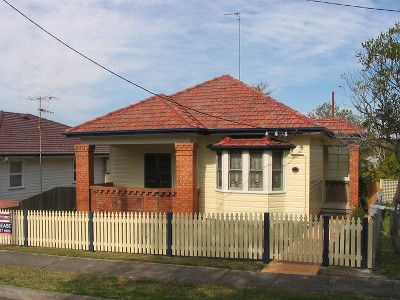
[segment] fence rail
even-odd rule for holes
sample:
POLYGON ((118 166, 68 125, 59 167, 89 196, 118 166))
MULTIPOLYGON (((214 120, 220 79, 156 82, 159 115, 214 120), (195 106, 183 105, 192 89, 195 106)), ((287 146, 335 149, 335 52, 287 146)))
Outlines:
POLYGON ((323 263, 333 265, 372 268, 373 222, 346 217, 338 218, 319 218, 311 216, 272 214, 174 214, 170 223, 166 213, 92 212, 17 211, 12 211, 13 235, 0 235, 0 244, 12 244, 30 246, 63 248, 84 250, 183 256, 193 256, 265 260, 274 259, 301 262, 323 263), (324 254, 328 259, 324 263, 324 254))

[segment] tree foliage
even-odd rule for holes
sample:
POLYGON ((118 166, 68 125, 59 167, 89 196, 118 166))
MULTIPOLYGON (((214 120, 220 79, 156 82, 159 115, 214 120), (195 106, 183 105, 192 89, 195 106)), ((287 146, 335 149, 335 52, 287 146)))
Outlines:
POLYGON ((358 110, 365 120, 365 125, 378 145, 396 153, 399 160, 400 156, 400 23, 395 23, 397 24, 386 32, 380 34, 378 38, 369 40, 361 44, 364 49, 356 53, 357 58, 363 69, 356 73, 343 75, 348 86, 354 107, 358 110))
MULTIPOLYGON (((357 52, 356 56, 363 69, 356 73, 350 73, 343 76, 347 84, 354 107, 358 110, 365 120, 364 124, 370 133, 368 142, 392 152, 396 155, 398 164, 400 161, 400 23, 397 23, 387 31, 382 33, 376 38, 371 39, 361 44, 363 49, 357 52)), ((391 220, 391 229, 393 244, 395 252, 400 253, 399 217, 393 217, 391 220)), ((398 214, 400 206, 400 180, 398 174, 399 184, 393 202, 396 212, 394 216, 398 214)))
MULTIPOLYGON (((330 119, 332 116, 332 104, 328 102, 324 102, 324 103, 320 105, 309 113, 307 114, 309 118, 316 119, 330 119)), ((352 110, 348 109, 340 108, 335 103, 335 110, 334 108, 335 116, 336 117, 338 117, 348 121, 353 124, 360 125, 361 125, 362 121, 362 118, 358 115, 354 114, 352 110)))
POLYGON ((265 94, 266 95, 270 96, 275 90, 276 89, 272 89, 269 83, 261 81, 257 83, 251 83, 251 86, 256 89, 265 94))

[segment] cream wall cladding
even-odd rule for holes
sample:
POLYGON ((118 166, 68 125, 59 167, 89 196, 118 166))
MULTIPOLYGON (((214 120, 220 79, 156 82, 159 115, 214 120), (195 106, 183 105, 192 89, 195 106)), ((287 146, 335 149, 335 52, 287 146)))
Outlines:
POLYGON ((199 140, 198 153, 198 185, 200 189, 199 202, 201 212, 268 212, 302 214, 309 214, 309 195, 310 173, 310 140, 309 136, 301 136, 292 138, 290 142, 298 146, 290 151, 284 151, 284 190, 275 192, 264 192, 222 191, 216 189, 216 151, 210 149, 207 146, 223 138, 221 137, 204 137, 199 140))
POLYGON ((175 161, 174 156, 174 148, 173 144, 147 145, 136 145, 112 145, 110 149, 110 154, 111 180, 115 186, 124 187, 135 187, 144 188, 144 155, 147 153, 170 153, 172 158, 172 183, 174 188, 175 161))

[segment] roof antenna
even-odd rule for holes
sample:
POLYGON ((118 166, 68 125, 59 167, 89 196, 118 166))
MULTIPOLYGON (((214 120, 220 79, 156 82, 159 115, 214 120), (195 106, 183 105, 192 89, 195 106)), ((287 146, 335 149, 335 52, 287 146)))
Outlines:
POLYGON ((334 119, 335 117, 335 102, 334 95, 334 91, 332 91, 332 103, 331 107, 332 111, 331 114, 331 118, 334 119))
POLYGON ((241 57, 240 50, 241 46, 240 44, 241 40, 240 35, 240 22, 241 24, 240 12, 237 12, 233 13, 223 14, 226 16, 235 15, 237 17, 238 23, 238 55, 238 59, 239 77, 239 81, 241 78, 241 57))
POLYGON ((39 102, 39 109, 38 107, 39 117, 38 131, 39 133, 39 156, 40 176, 40 191, 42 194, 43 190, 43 177, 42 172, 43 174, 42 167, 42 128, 41 123, 42 117, 42 113, 51 114, 54 112, 44 109, 42 105, 42 102, 47 101, 49 101, 57 99, 56 97, 52 96, 40 96, 38 97, 33 97, 29 98, 30 100, 39 102))

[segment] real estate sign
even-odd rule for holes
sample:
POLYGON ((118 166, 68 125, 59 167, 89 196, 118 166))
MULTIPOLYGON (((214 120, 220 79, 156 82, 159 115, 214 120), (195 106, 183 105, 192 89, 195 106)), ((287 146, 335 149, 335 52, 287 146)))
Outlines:
POLYGON ((0 234, 11 235, 12 233, 12 216, 11 212, 0 212, 0 234))

